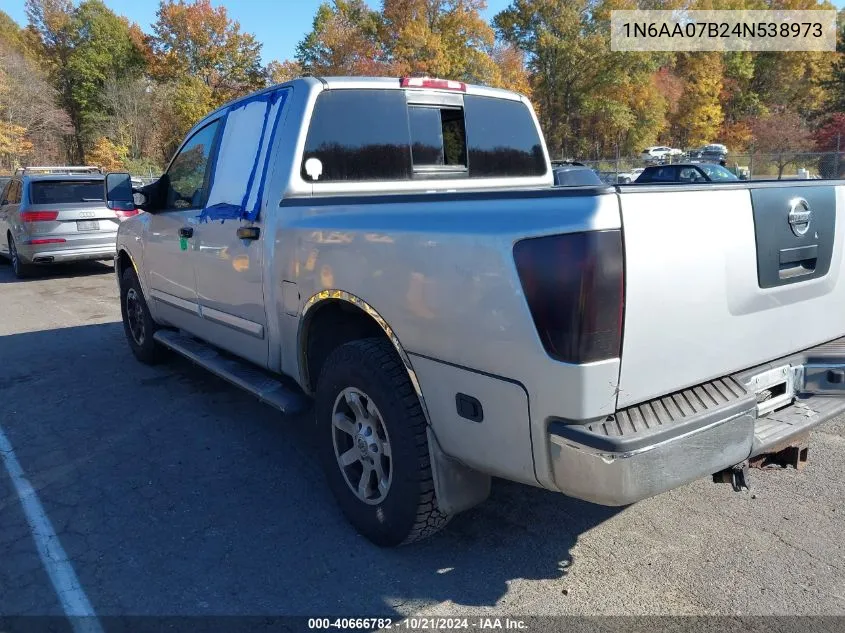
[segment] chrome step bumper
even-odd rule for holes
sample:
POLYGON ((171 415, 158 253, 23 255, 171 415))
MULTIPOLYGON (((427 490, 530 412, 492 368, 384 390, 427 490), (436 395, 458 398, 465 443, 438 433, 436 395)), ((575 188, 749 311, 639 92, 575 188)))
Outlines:
POLYGON ((781 447, 787 442, 845 411, 845 381, 839 382, 840 375, 845 376, 845 342, 844 338, 809 350, 622 410, 604 420, 589 424, 575 424, 560 420, 549 421, 548 438, 555 482, 562 493, 605 505, 625 505, 666 491, 781 447))

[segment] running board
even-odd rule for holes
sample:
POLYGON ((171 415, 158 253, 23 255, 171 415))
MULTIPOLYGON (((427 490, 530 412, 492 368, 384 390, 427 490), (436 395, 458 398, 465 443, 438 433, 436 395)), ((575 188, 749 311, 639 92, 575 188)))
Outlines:
POLYGON ((156 341, 197 364, 221 378, 249 392, 262 401, 287 414, 297 413, 307 408, 308 400, 306 396, 287 386, 267 372, 245 361, 239 360, 220 351, 210 345, 177 331, 169 330, 157 330, 153 336, 156 341))

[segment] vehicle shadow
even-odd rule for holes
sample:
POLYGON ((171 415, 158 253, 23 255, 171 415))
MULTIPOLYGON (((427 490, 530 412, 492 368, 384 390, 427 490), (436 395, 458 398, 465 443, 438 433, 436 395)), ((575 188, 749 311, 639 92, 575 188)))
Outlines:
MULTIPOLYGON (((329 495, 316 454, 317 438, 311 412, 287 417, 179 357, 155 367, 140 365, 127 350, 120 322, 0 337, 0 357, 29 359, 0 377, 0 421, 99 615, 197 616, 202 615, 396 616, 416 612, 443 601, 464 613, 468 607, 489 607, 507 600, 511 581, 522 579, 558 582, 562 592, 578 536, 615 515, 621 509, 600 507, 535 488, 496 480, 488 502, 456 517, 444 531, 427 541, 391 550, 375 547, 351 529, 329 495)), ((6 603, 0 596, 0 614, 17 608, 6 603)), ((0 509, 17 500, 0 496, 0 509)))
POLYGON ((85 261, 63 264, 41 265, 37 266, 30 275, 24 279, 16 278, 8 261, 0 255, 0 284, 9 283, 24 283, 41 279, 59 279, 83 277, 106 274, 114 274, 114 266, 112 262, 98 261, 85 261))

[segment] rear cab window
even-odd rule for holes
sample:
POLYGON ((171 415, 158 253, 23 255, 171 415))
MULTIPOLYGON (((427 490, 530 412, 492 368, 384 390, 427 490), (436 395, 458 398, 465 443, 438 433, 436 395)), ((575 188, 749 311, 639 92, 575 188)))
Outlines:
POLYGON ((411 156, 405 98, 400 90, 330 90, 320 94, 315 105, 306 142, 301 174, 305 182, 369 181, 374 180, 403 180, 411 178, 411 156), (322 165, 322 173, 315 179, 306 172, 305 164, 310 158, 317 158, 322 165))
POLYGON ((93 202, 104 202, 104 188, 103 180, 75 180, 52 180, 34 181, 30 183, 30 202, 35 205, 46 204, 63 204, 93 202))
POLYGON ((504 178, 540 176, 547 174, 547 164, 538 130, 528 107, 521 101, 459 93, 444 95, 439 103, 438 94, 424 93, 425 99, 413 91, 374 89, 339 89, 323 91, 316 100, 302 158, 301 176, 305 182, 393 181, 445 178, 504 178))
POLYGON ((449 106, 442 107, 413 104, 408 104, 408 112, 413 168, 416 172, 444 173, 459 177, 464 176, 467 169, 467 148, 463 109, 459 107, 449 106))

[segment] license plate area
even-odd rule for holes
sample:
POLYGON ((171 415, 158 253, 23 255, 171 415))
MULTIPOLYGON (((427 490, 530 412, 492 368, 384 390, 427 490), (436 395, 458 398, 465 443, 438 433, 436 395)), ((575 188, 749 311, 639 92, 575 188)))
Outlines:
POLYGON ((749 390, 754 391, 757 397, 757 415, 761 416, 788 405, 792 403, 797 393, 796 381, 803 381, 803 366, 795 367, 785 365, 761 373, 754 376, 749 380, 748 385, 749 390))
POLYGON ((77 222, 77 230, 81 232, 92 231, 99 230, 99 220, 81 220, 77 222))

